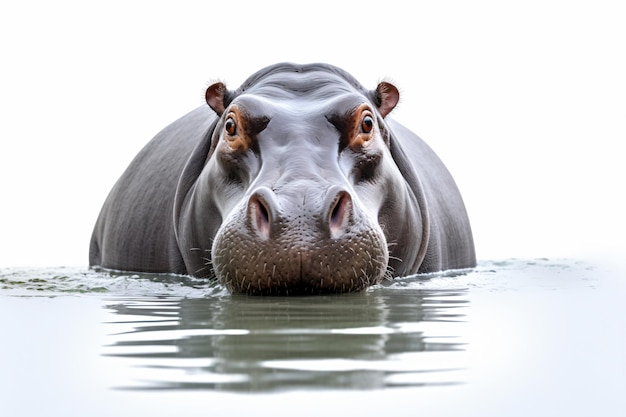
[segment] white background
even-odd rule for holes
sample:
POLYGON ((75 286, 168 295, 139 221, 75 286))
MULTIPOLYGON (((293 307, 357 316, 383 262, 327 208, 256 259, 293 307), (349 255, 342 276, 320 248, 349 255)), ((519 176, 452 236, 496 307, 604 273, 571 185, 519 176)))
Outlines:
POLYGON ((203 103, 204 88, 213 80, 224 80, 234 89, 255 70, 280 61, 331 63, 342 67, 372 89, 381 78, 395 82, 403 98, 393 115, 428 142, 451 170, 464 196, 472 222, 479 260, 518 257, 620 257, 625 227, 623 144, 626 136, 626 16, 619 1, 392 1, 326 1, 304 2, 249 1, 118 1, 94 2, 61 0, 53 2, 44 1, 2 2, 0 14, 0 266, 41 266, 86 265, 90 234, 101 205, 111 187, 136 153, 163 127, 203 103))

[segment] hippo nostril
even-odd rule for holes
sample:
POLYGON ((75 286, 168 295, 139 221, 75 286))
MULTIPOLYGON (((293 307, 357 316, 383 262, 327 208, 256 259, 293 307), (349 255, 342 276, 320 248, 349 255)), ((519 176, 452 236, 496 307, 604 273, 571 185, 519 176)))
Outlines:
POLYGON ((351 196, 345 191, 340 191, 337 195, 331 207, 329 219, 329 228, 332 236, 339 234, 344 227, 351 210, 351 196))
POLYGON ((343 212, 345 211, 345 207, 343 203, 343 199, 340 199, 335 205, 331 213, 330 222, 329 221, 331 228, 335 228, 341 225, 343 217, 343 212))
POLYGON ((270 210, 266 202, 261 198, 257 196, 252 196, 249 201, 250 218, 252 219, 254 227, 264 238, 269 238, 270 233, 271 217, 270 210))

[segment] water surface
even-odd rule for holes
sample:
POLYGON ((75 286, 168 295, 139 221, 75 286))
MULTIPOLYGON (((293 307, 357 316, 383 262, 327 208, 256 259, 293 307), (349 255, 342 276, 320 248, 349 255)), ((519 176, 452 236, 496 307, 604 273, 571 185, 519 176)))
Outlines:
POLYGON ((187 415, 229 415, 247 412, 264 415, 310 415, 337 412, 333 401, 347 404, 341 415, 417 414, 454 415, 597 415, 610 415, 626 404, 626 312, 621 273, 574 260, 525 260, 485 261, 470 272, 415 276, 388 282, 358 294, 300 297, 252 297, 228 294, 220 285, 204 280, 178 276, 118 273, 80 268, 0 269, 0 327, 3 341, 0 350, 0 415, 41 415, 56 411, 65 415, 170 415, 183 412, 187 415))

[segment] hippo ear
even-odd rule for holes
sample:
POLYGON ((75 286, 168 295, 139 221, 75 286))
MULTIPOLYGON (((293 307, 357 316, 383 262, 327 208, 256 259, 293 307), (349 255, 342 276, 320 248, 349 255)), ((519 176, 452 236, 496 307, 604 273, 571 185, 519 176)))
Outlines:
POLYGON ((224 112, 226 107, 226 98, 228 94, 228 90, 224 84, 220 82, 216 82, 208 87, 205 94, 205 98, 207 103, 215 112, 220 117, 224 112))
POLYGON ((388 82, 380 82, 373 94, 374 98, 374 102, 383 118, 387 116, 395 107, 399 101, 399 92, 397 88, 392 84, 388 82))

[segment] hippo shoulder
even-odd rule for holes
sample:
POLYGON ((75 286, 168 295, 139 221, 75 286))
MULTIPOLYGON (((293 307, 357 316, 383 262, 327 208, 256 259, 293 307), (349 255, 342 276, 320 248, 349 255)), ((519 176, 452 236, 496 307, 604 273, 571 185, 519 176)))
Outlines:
POLYGON ((464 268, 475 266, 476 258, 471 228, 462 196, 451 174, 440 158, 426 142, 399 122, 389 117, 386 121, 393 133, 392 154, 408 185, 416 195, 422 195, 422 211, 428 215, 429 241, 425 256, 419 269, 420 272, 431 272, 449 269, 464 268))
POLYGON ((177 252, 171 221, 174 197, 181 172, 194 149, 206 135, 206 131, 216 117, 205 107, 200 107, 175 121, 159 132, 135 157, 113 187, 106 199, 93 231, 90 248, 90 264, 117 269, 153 272, 186 272, 179 258, 171 258, 171 251, 177 252), (144 243, 151 242, 150 246, 144 243))

